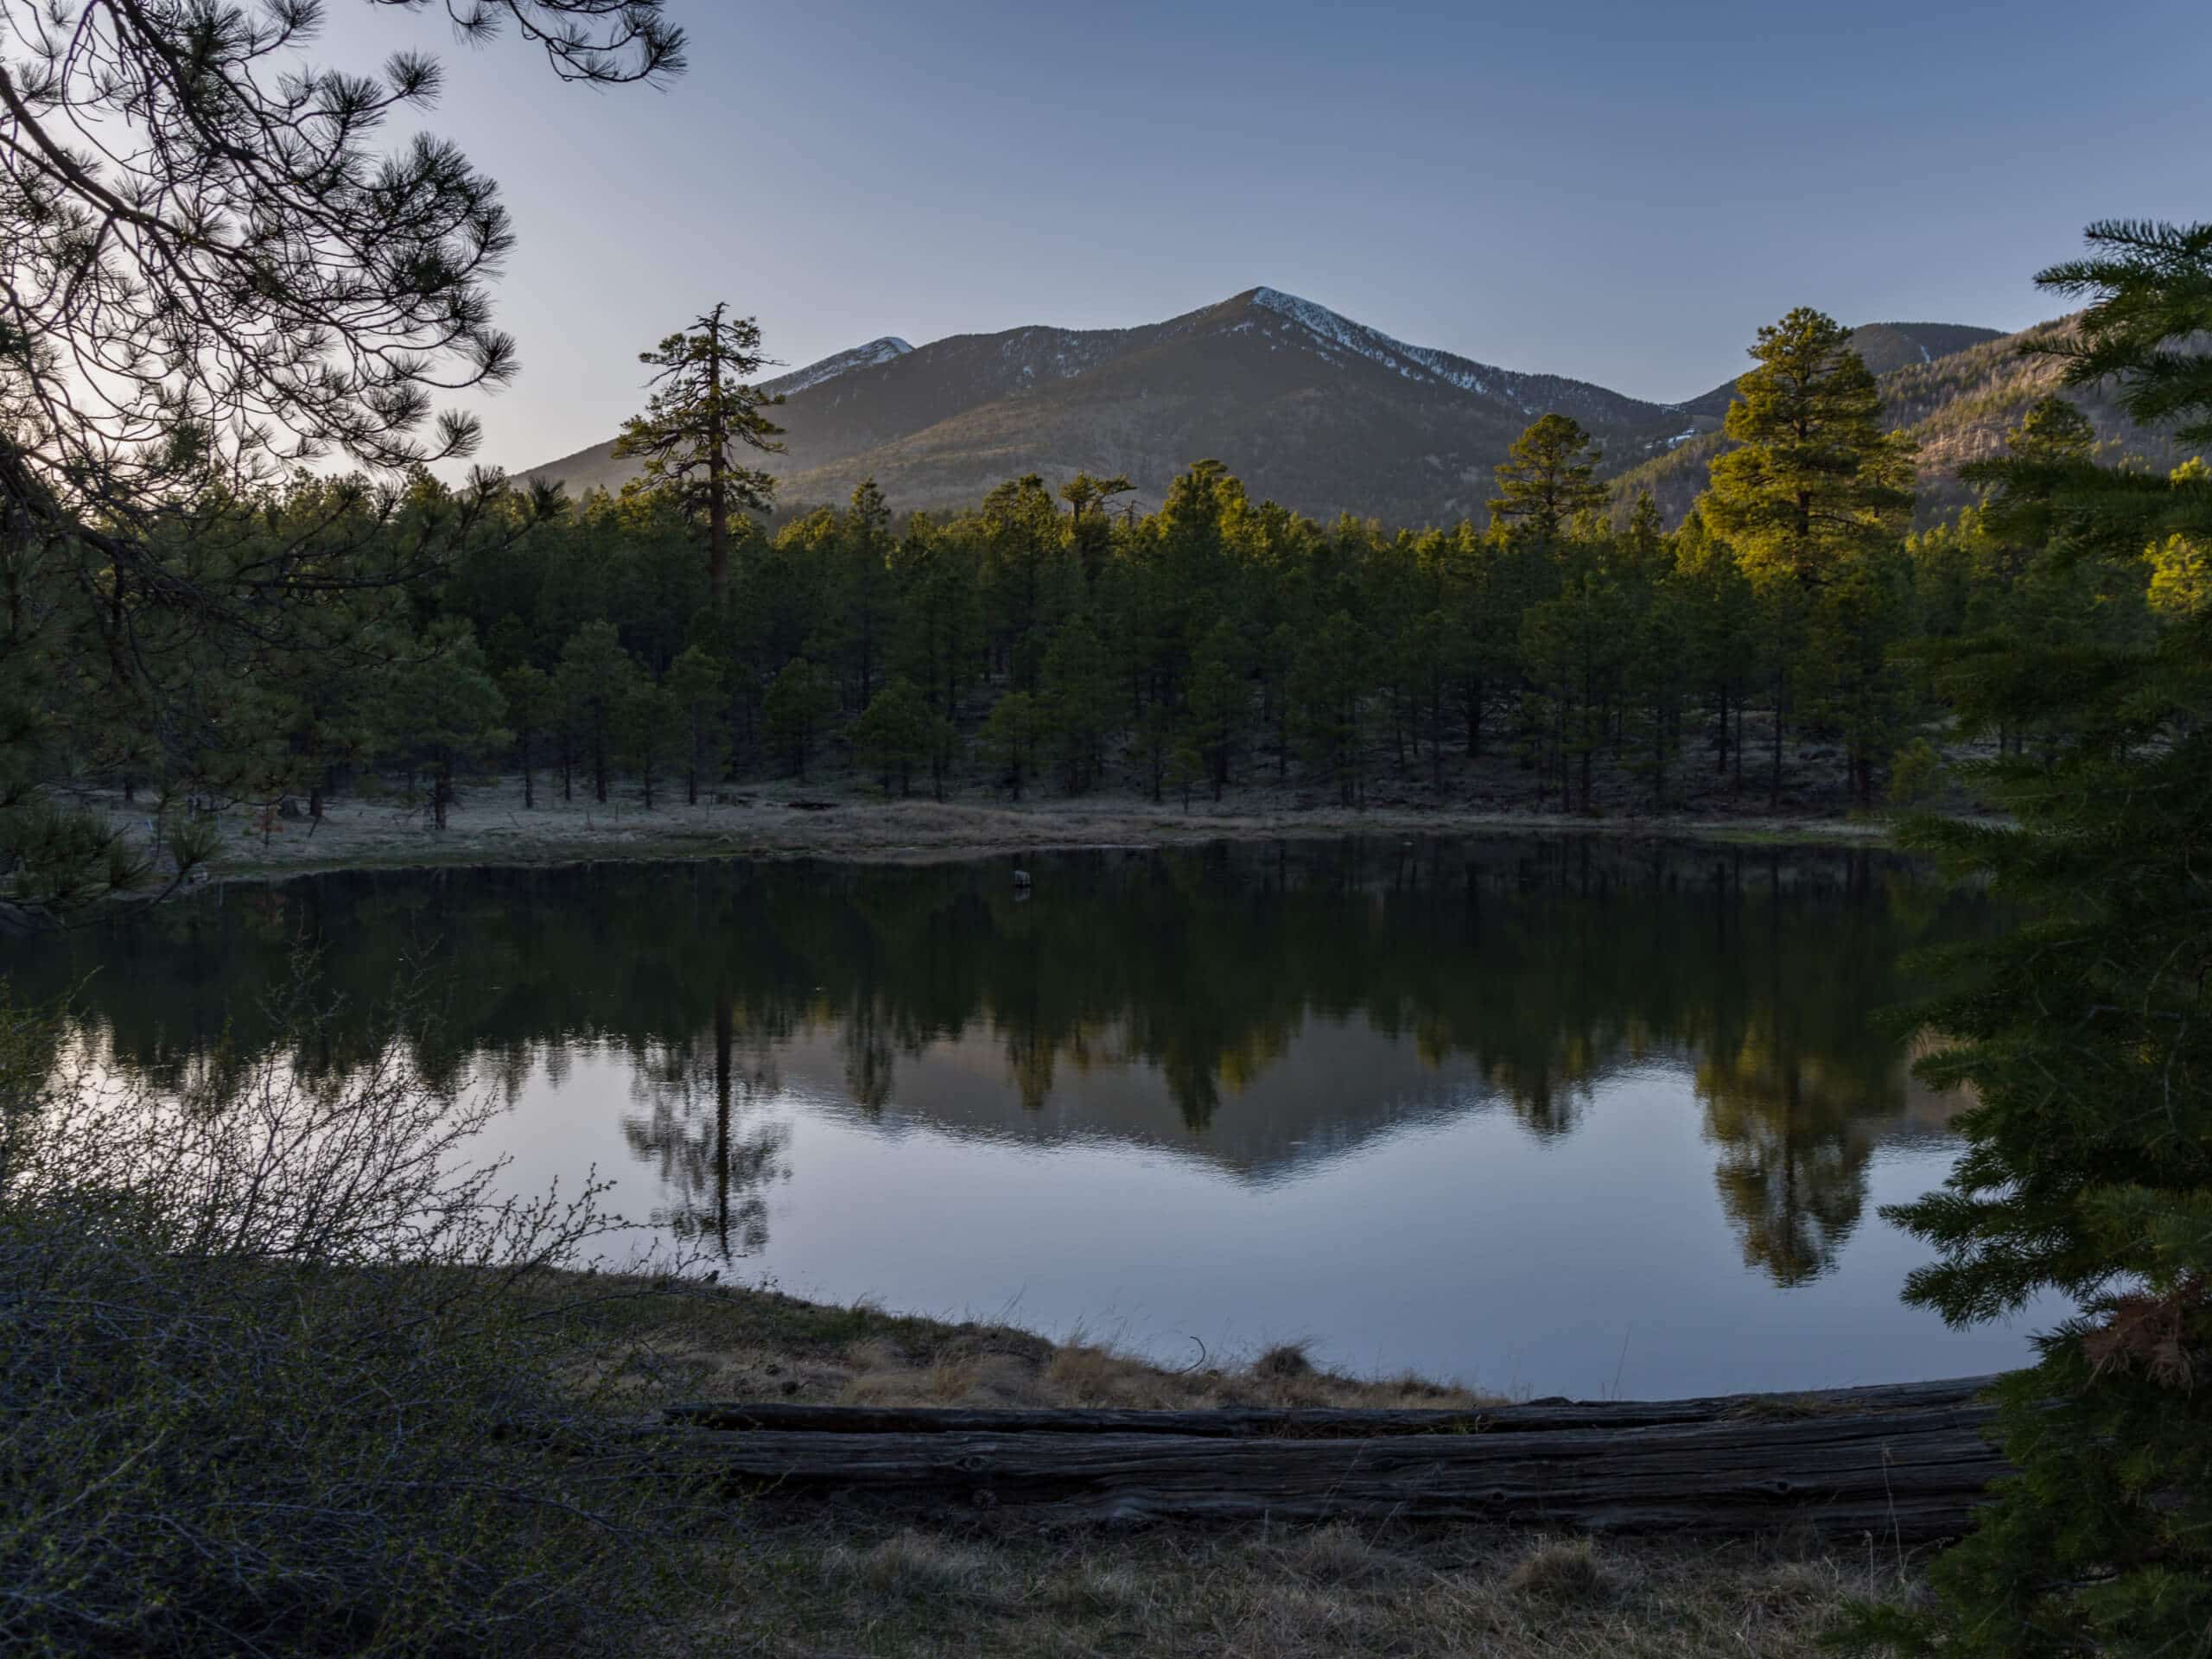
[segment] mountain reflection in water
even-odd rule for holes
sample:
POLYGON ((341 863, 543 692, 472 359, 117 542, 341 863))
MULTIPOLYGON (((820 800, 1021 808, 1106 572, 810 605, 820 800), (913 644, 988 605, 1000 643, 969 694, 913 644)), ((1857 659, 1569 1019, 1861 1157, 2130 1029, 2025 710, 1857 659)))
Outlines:
POLYGON ((780 1187, 807 1188, 793 1126, 826 1114, 888 1144, 912 1137, 1048 1154, 1106 1146, 1166 1157, 1250 1193, 1281 1190, 1402 1135, 1505 1113, 1532 1145, 1573 1142, 1606 1091, 1656 1079, 1695 1104, 1716 1198, 1745 1264, 1783 1288, 1820 1281, 1869 1217, 1869 1166, 1881 1144, 1940 1144, 1953 1105, 1910 1081, 1906 1037, 1877 1014, 1912 995, 1899 956, 1986 929, 1986 908, 1885 853, 1504 837, 1215 845, 1183 851, 1025 854, 1032 894, 1016 893, 1007 860, 904 868, 793 861, 341 874, 223 892, 125 925, 5 947, 0 963, 22 996, 79 989, 79 1006, 117 1065, 171 1084, 211 1063, 219 1035, 246 1049, 272 1039, 259 1001, 308 944, 341 1012, 302 1066, 335 1071, 403 1039, 438 1077, 494 1080, 518 1104, 518 1145, 543 1094, 575 1109, 575 1068, 627 1072, 619 1123, 629 1207, 734 1261, 773 1243, 780 1187), (412 981, 428 994, 395 1013, 391 988, 412 981))

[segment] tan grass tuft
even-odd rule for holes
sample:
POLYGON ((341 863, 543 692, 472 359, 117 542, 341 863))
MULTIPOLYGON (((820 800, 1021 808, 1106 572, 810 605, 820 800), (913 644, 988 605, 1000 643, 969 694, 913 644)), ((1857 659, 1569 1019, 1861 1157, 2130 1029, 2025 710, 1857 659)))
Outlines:
POLYGON ((1297 1532, 1274 1547, 1270 1553, 1284 1571, 1306 1581, 1332 1586, 1353 1586, 1371 1584, 1403 1576, 1411 1565, 1404 1557, 1378 1545, 1354 1528, 1340 1522, 1297 1532))
POLYGON ((822 1554, 821 1567, 825 1576, 855 1582, 880 1596, 909 1599, 950 1597, 981 1600, 995 1599, 1002 1575, 1001 1564, 993 1554, 978 1547, 913 1530, 904 1530, 865 1548, 836 1545, 822 1554))
POLYGON ((1183 1378, 1097 1345, 1076 1342, 1058 1349, 1044 1369, 1041 1379, 1046 1395, 1056 1406, 1159 1409, 1207 1404, 1199 1379, 1183 1378))
POLYGON ((1563 1606, 1593 1606, 1611 1599, 1620 1586, 1588 1539, 1541 1543, 1517 1563, 1505 1579, 1507 1588, 1514 1593, 1563 1606))

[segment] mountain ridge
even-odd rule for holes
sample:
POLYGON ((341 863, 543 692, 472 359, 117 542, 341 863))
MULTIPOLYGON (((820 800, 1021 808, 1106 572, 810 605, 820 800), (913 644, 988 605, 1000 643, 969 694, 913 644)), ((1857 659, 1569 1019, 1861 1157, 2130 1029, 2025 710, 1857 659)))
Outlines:
MULTIPOLYGON (((2006 433, 2045 395, 2063 395, 2080 409, 2096 432, 2096 458, 2107 464, 2128 462, 2161 470, 2177 465, 2190 454, 2165 434, 2146 429, 2132 420, 2107 385, 2066 387, 2063 359, 2031 349, 2065 335, 2074 320, 2060 317, 2007 335, 1983 330, 1989 337, 1878 373, 1886 428, 1908 435, 1916 445, 1919 500, 1915 520, 1923 526, 1945 518, 1974 498, 1955 475, 1960 465, 2002 454, 2006 433)), ((1711 461, 1728 446, 1716 429, 1615 474, 1611 483, 1617 513, 1625 512, 1638 493, 1649 491, 1669 524, 1679 524, 1705 486, 1711 461)))
MULTIPOLYGON (((762 387, 784 394, 785 454, 764 457, 785 509, 843 501, 862 478, 873 476, 895 508, 968 507, 1004 479, 1035 471, 1056 484, 1079 471, 1129 476, 1141 502, 1158 502, 1174 475, 1202 455, 1220 458, 1255 495, 1325 518, 1343 512, 1407 525, 1482 515, 1496 466, 1529 422, 1554 410, 1578 419, 1604 448, 1607 474, 1631 472, 1711 440, 1734 381, 1681 404, 1656 403, 1569 378, 1509 369, 1398 339, 1313 302, 1262 283, 1156 323, 1089 331, 1032 323, 992 334, 957 334, 916 346, 889 334, 800 367, 762 387)), ((2000 338, 1996 331, 1952 324, 1874 323, 1859 329, 1870 361, 1921 366, 2000 338)), ((528 469, 522 480, 564 482, 573 493, 620 486, 632 469, 613 457, 611 442, 528 469)))

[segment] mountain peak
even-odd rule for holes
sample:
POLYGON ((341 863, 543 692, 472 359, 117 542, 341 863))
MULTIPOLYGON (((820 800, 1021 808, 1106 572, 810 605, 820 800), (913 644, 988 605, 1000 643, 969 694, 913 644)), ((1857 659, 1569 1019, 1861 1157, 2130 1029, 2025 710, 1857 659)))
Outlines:
POLYGON ((1340 350, 1372 361, 1408 380, 1437 384, 1531 410, 1523 377, 1436 348, 1414 346, 1355 321, 1323 305, 1271 287, 1260 286, 1234 298, 1282 318, 1304 330, 1319 341, 1324 353, 1340 350))
POLYGON ((763 383, 760 390, 785 396, 804 391, 855 370, 874 366, 911 353, 915 347, 900 337, 884 336, 818 360, 785 376, 763 383))

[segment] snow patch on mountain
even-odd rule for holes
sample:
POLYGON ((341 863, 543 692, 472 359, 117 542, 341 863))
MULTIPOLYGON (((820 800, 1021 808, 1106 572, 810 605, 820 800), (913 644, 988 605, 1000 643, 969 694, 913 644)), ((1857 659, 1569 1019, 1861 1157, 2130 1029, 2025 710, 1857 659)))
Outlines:
POLYGON ((1391 369, 1409 380, 1441 383, 1473 394, 1513 404, 1529 413, 1536 412, 1522 377, 1434 348, 1414 346, 1383 334, 1312 302, 1263 286, 1252 293, 1253 303, 1293 321, 1318 338, 1391 369))
POLYGON ((773 394, 788 395, 810 388, 847 373, 885 363, 910 353, 915 348, 903 339, 888 335, 819 360, 785 376, 763 383, 761 390, 773 394))

